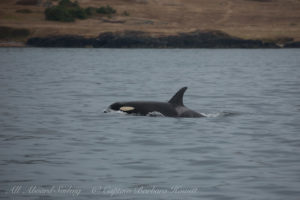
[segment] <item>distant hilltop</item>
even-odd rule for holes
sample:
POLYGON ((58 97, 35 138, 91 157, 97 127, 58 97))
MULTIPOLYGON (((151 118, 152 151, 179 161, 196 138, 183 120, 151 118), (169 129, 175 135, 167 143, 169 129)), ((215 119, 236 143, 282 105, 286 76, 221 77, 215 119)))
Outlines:
MULTIPOLYGON (((33 42, 37 38, 45 41, 50 38, 62 39, 73 38, 82 38, 86 41, 98 38, 99 45, 99 35, 110 33, 116 38, 122 38, 122 33, 137 32, 143 33, 143 37, 137 34, 138 46, 146 46, 145 37, 152 46, 160 47, 185 46, 177 42, 170 44, 171 38, 187 39, 187 35, 194 35, 191 41, 195 42, 195 32, 203 39, 200 33, 209 32, 213 35, 219 32, 227 35, 231 42, 216 45, 212 48, 225 47, 237 47, 242 40, 248 43, 243 42, 243 46, 278 47, 299 47, 300 35, 300 0, 294 0, 220 0, 105 0, 79 0, 75 1, 69 0, 0 0, 0 46, 24 46, 33 42), (259 45, 250 41, 260 41, 259 45)), ((198 42, 193 46, 197 48, 202 45, 206 47, 212 45, 211 41, 206 43, 198 42)), ((110 40, 106 46, 114 46, 110 40)), ((94 43, 84 46, 97 46, 95 41, 94 43)), ((189 44, 185 47, 193 45, 189 44)))

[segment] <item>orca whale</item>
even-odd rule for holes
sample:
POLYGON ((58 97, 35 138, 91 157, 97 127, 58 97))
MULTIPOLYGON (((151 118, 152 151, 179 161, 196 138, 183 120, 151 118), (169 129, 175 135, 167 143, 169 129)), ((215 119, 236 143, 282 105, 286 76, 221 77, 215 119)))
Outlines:
POLYGON ((183 96, 185 92, 187 89, 187 87, 183 87, 167 102, 144 101, 117 102, 112 104, 103 112, 107 112, 111 110, 116 111, 121 111, 126 113, 131 114, 146 116, 149 115, 150 117, 152 113, 159 113, 167 117, 182 117, 189 118, 204 117, 203 115, 188 108, 183 104, 183 96))

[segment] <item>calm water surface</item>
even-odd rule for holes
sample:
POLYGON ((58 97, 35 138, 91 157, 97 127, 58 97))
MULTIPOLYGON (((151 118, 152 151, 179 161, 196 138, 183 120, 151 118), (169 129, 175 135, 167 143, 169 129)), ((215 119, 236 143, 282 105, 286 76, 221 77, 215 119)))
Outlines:
POLYGON ((228 199, 299 200, 300 194, 300 50, 285 49, 275 50, 215 50, 195 49, 191 50, 127 49, 80 49, 0 48, 0 199, 202 199, 223 200, 228 199), (208 116, 204 118, 186 119, 155 117, 129 116, 117 113, 102 113, 107 106, 116 101, 144 100, 167 101, 182 86, 189 86, 183 101, 187 106, 208 116))

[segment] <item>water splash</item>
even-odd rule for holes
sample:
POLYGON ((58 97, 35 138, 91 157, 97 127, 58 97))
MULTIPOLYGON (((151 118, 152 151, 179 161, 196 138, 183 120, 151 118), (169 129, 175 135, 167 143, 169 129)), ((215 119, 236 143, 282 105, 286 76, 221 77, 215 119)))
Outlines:
POLYGON ((225 117, 237 115, 239 113, 232 112, 222 111, 224 112, 210 113, 200 113, 205 117, 212 118, 225 117))

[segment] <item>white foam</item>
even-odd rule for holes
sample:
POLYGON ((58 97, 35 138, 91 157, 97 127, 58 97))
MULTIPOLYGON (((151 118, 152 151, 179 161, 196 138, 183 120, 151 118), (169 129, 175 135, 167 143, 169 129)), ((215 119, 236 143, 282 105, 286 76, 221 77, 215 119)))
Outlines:
MULTIPOLYGON (((213 118, 229 116, 233 115, 236 113, 226 112, 219 112, 215 113, 199 113, 205 117, 209 118, 213 118)), ((132 115, 138 115, 133 113, 130 114, 126 112, 120 110, 116 111, 109 108, 108 108, 104 110, 104 113, 109 113, 124 114, 122 115, 126 114, 127 116, 127 114, 132 115)), ((163 114, 157 111, 152 111, 154 112, 150 112, 145 116, 156 117, 166 117, 163 114)))
POLYGON ((219 112, 217 113, 201 113, 202 115, 209 118, 213 118, 222 117, 235 115, 237 113, 229 112, 219 112))
POLYGON ((112 113, 123 114, 127 114, 127 113, 120 110, 116 111, 109 108, 106 109, 102 112, 107 113, 112 113))
POLYGON ((205 117, 212 118, 216 118, 217 117, 222 116, 222 113, 199 113, 201 114, 205 117))

